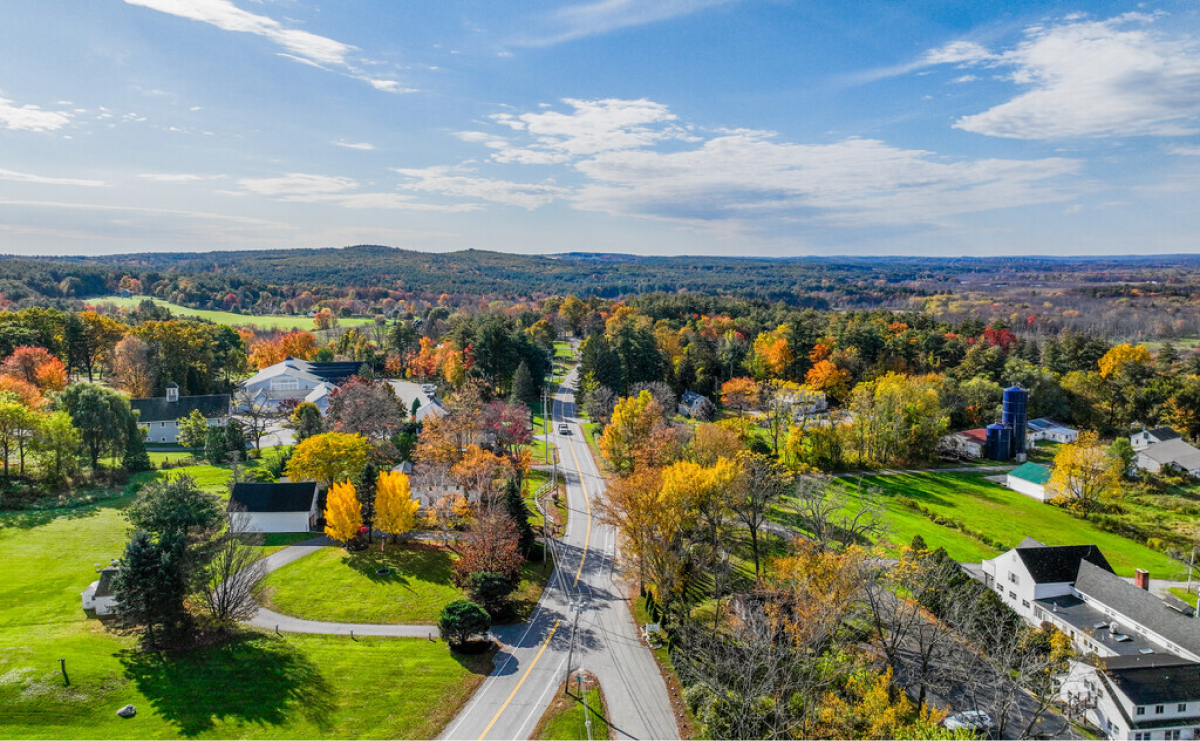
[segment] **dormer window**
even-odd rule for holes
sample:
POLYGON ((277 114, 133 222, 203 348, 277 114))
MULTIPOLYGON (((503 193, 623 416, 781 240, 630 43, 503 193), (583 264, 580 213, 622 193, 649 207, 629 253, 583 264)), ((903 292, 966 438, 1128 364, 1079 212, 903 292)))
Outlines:
POLYGON ((179 388, 177 384, 171 383, 166 388, 166 401, 169 403, 177 403, 179 400, 179 388))

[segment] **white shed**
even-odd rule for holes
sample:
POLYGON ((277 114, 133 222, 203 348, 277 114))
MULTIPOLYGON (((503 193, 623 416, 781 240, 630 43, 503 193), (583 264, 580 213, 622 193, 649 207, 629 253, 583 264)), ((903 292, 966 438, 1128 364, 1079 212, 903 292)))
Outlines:
POLYGON ((103 569, 98 580, 91 583, 81 594, 83 610, 93 610, 96 615, 110 615, 119 611, 115 595, 112 591, 112 582, 118 571, 118 567, 110 566, 103 569))

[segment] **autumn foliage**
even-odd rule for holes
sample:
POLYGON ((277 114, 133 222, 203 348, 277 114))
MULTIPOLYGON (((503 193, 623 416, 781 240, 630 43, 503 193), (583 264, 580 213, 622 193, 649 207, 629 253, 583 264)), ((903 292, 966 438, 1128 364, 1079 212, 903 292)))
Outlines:
POLYGON ((398 471, 382 472, 377 481, 376 489, 374 526, 379 530, 394 536, 403 534, 413 529, 416 524, 416 514, 419 508, 419 503, 411 497, 408 475, 398 471))
POLYGON ((334 484, 329 490, 325 512, 325 535, 344 544, 356 537, 363 525, 360 500, 356 496, 355 488, 348 480, 334 484))

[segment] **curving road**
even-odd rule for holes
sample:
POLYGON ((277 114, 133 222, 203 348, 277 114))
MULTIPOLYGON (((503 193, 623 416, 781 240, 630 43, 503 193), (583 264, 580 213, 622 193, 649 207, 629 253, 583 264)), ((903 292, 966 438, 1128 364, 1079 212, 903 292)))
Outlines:
POLYGON ((572 372, 555 397, 552 418, 569 424, 570 434, 553 436, 558 446, 571 513, 566 533, 553 544, 557 566, 532 617, 523 625, 494 629, 493 634, 503 645, 494 670, 441 737, 449 739, 527 739, 561 683, 580 667, 596 675, 605 695, 610 726, 618 739, 679 739, 678 729, 667 689, 651 652, 641 642, 624 595, 613 579, 615 564, 615 530, 601 523, 593 510, 594 499, 603 492, 603 480, 596 468, 575 415, 572 372))

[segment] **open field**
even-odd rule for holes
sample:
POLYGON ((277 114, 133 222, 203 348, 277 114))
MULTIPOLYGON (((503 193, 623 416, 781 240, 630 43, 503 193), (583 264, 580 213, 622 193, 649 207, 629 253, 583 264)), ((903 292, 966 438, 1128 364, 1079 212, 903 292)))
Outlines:
POLYGON ((453 656, 441 642, 407 639, 360 639, 326 636, 276 636, 251 632, 227 645, 173 654, 146 654, 136 650, 134 638, 114 632, 81 611, 79 594, 96 576, 92 565, 120 556, 128 530, 121 512, 132 500, 131 496, 30 519, 21 513, 0 513, 0 562, 23 565, 7 571, 0 593, 0 733, 2 738, 433 738, 465 702, 491 668, 490 658, 453 656), (138 716, 127 721, 117 717, 114 710, 128 703, 136 705, 138 716), (71 686, 65 686, 57 660, 65 658, 71 686))
POLYGON ((1164 554, 1120 535, 1102 530, 1093 522, 1075 517, 1062 509, 1041 503, 986 480, 985 474, 956 472, 926 472, 919 473, 837 480, 833 485, 853 489, 860 485, 877 490, 883 498, 886 515, 892 526, 890 540, 896 548, 907 545, 913 535, 921 534, 931 548, 942 546, 958 561, 975 561, 998 552, 969 534, 931 521, 927 515, 902 505, 899 497, 905 496, 939 517, 961 523, 964 529, 985 535, 1007 549, 1015 546, 1025 537, 1032 537, 1050 545, 1061 545, 1093 543, 1100 547, 1118 574, 1131 577, 1136 568, 1147 568, 1157 578, 1177 578, 1185 568, 1164 554))
MULTIPOLYGON (((459 556, 441 545, 414 543, 390 544, 382 554, 377 543, 366 551, 351 553, 337 547, 323 548, 268 575, 264 581, 264 603, 277 612, 307 619, 340 622, 390 624, 435 624, 446 603, 465 597, 464 593, 452 584, 453 565, 459 556), (390 573, 382 575, 375 573, 380 568, 392 569, 390 573)), ((551 569, 536 561, 525 565, 522 582, 512 596, 515 611, 520 615, 532 612, 551 569)))
MULTIPOLYGON (((221 311, 190 308, 156 298, 144 296, 137 296, 126 298, 118 296, 110 296, 101 298, 90 299, 86 302, 91 305, 107 304, 120 308, 135 308, 148 299, 158 305, 168 309, 177 317, 194 317, 220 324, 241 327, 254 327, 268 330, 272 329, 287 330, 300 329, 310 331, 314 330, 314 321, 311 317, 294 315, 267 315, 261 316, 221 311)), ((362 317, 338 318, 339 326, 357 326, 374 323, 371 318, 362 317)))

